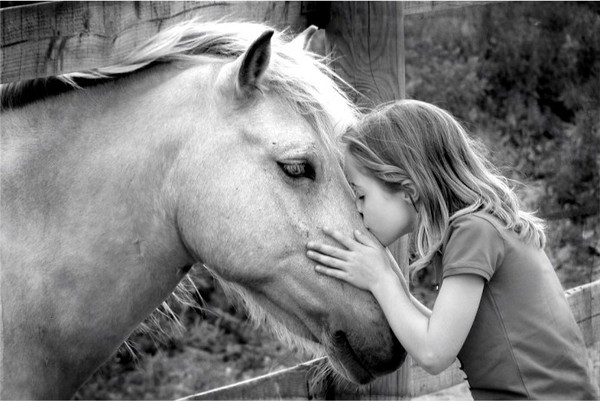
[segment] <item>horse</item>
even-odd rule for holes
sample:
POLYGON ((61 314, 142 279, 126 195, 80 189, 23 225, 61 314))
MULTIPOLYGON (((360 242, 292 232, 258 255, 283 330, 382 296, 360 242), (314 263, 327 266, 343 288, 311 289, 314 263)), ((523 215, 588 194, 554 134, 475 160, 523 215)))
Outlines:
POLYGON ((292 37, 291 32, 252 22, 201 22, 194 19, 163 30, 117 63, 91 71, 2 86, 1 177, 1 398, 69 398, 149 314, 166 299, 190 272, 206 271, 243 300, 253 319, 289 345, 328 357, 332 372, 359 385, 399 368, 406 354, 390 329, 375 299, 367 292, 318 274, 305 254, 308 239, 327 241, 321 229, 328 224, 348 233, 364 227, 343 173, 336 138, 361 115, 329 65, 304 48, 309 36, 292 37))

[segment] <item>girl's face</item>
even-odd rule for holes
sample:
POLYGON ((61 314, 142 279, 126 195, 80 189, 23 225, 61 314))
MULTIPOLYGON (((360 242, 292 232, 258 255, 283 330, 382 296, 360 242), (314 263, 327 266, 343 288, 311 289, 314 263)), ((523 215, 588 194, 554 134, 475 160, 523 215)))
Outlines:
POLYGON ((384 246, 388 246, 400 237, 413 231, 417 217, 415 209, 408 194, 404 191, 392 193, 378 180, 362 172, 351 155, 346 151, 345 156, 345 170, 347 178, 354 190, 356 206, 363 219, 365 226, 384 246))

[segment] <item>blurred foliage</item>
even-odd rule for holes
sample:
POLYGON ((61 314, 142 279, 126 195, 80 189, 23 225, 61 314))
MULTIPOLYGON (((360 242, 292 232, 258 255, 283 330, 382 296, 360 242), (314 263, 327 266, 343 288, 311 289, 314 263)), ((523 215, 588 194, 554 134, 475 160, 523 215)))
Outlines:
MULTIPOLYGON (((432 102, 450 111, 492 150, 490 156, 506 175, 525 184, 517 188, 523 202, 530 208, 549 218, 547 251, 566 289, 600 278, 600 222, 598 218, 600 158, 600 82, 600 2, 511 2, 474 6, 440 14, 409 16, 405 20, 406 76, 408 97, 432 102)), ((78 393, 78 399, 154 399, 175 398, 228 384, 299 363, 302 359, 249 324, 244 313, 236 308, 208 278, 198 278, 197 283, 205 299, 207 310, 179 309, 187 331, 170 335, 161 343, 157 344, 141 333, 133 337, 137 351, 117 353, 78 393)), ((436 294, 430 290, 431 278, 423 270, 419 282, 413 289, 418 297, 431 305, 436 294)))
POLYGON ((478 135, 487 135, 487 141, 493 144, 500 162, 530 181, 545 180, 545 198, 539 205, 542 216, 566 210, 585 210, 587 215, 598 212, 599 166, 597 156, 600 145, 600 8, 597 3, 575 2, 562 3, 512 2, 473 7, 466 18, 451 16, 427 19, 426 23, 406 19, 407 96, 429 101, 450 110, 478 135))
POLYGON ((231 301, 213 279, 192 271, 193 279, 199 291, 198 304, 207 306, 199 308, 180 305, 175 311, 180 318, 183 327, 174 326, 172 322, 162 322, 165 333, 136 333, 129 339, 132 349, 122 347, 78 392, 74 399, 175 399, 255 377, 301 363, 308 358, 287 349, 262 330, 256 328, 248 319, 246 314, 231 301))
MULTIPOLYGON (((475 6, 440 15, 411 16, 405 19, 405 33, 407 97, 432 102, 452 112, 477 137, 490 149, 490 158, 504 174, 515 180, 516 189, 525 205, 547 220, 548 243, 546 249, 560 277, 564 287, 568 288, 600 278, 600 155, 600 5, 592 2, 511 2, 475 6)), ((430 279, 426 271, 421 273, 421 286, 415 290, 431 303, 433 297, 427 291, 430 279)))

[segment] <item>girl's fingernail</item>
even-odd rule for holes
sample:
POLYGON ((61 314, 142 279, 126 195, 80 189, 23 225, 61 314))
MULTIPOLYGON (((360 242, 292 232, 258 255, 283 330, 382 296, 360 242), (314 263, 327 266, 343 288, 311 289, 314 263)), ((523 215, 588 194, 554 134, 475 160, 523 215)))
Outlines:
POLYGON ((359 235, 363 235, 362 234, 359 230, 355 230, 355 234, 359 235))

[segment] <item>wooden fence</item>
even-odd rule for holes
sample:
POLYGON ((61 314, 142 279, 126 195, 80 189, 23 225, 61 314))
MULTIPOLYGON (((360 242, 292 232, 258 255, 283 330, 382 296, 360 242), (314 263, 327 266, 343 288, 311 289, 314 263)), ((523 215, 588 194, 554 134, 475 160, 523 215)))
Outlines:
MULTIPOLYGON (((339 35, 345 30, 360 32, 363 28, 365 11, 371 11, 371 19, 379 22, 371 28, 370 46, 379 43, 379 49, 388 48, 388 41, 401 42, 393 30, 400 27, 402 15, 429 12, 438 12, 474 3, 455 1, 441 2, 421 1, 401 3, 335 2, 303 1, 255 1, 249 2, 227 1, 81 1, 58 1, 3 8, 1 14, 0 83, 4 83, 72 72, 105 66, 132 50, 143 41, 163 29, 182 21, 197 17, 204 20, 229 19, 238 19, 268 22, 278 28, 287 28, 299 32, 312 23, 330 32, 336 29, 339 35), (348 25, 346 17, 352 15, 358 18, 348 25), (380 22, 385 22, 387 27, 380 27, 380 22)), ((346 42, 337 53, 343 56, 342 62, 348 75, 353 75, 349 63, 360 59, 368 61, 363 50, 355 49, 352 43, 356 36, 345 38, 336 38, 333 42, 340 40, 346 42), (348 54, 353 56, 353 60, 347 59, 348 54)), ((3 2, 3 7, 14 2, 10 2, 3 2)), ((380 70, 384 65, 376 65, 380 70)), ((360 81, 369 81, 361 77, 360 81)), ((396 48, 392 53, 397 54, 396 48)))
MULTIPOLYGON (((447 399, 454 394, 461 400, 468 396, 464 375, 458 368, 456 363, 438 376, 431 376, 413 363, 409 362, 409 374, 402 377, 395 373, 379 379, 373 384, 358 388, 351 386, 336 386, 331 383, 312 383, 312 372, 315 366, 322 362, 319 358, 290 368, 238 383, 185 397, 181 400, 196 400, 255 399, 369 399, 414 398, 426 396, 430 399, 443 396, 447 399)), ((565 291, 576 320, 584 336, 596 384, 600 386, 600 280, 565 291)))
MULTIPOLYGON (((144 1, 92 2, 50 2, 1 9, 0 84, 91 69, 108 65, 129 52, 150 36, 181 21, 196 17, 204 20, 235 19, 262 21, 281 29, 288 28, 298 33, 312 23, 323 29, 322 51, 332 51, 336 57, 333 68, 363 95, 355 99, 356 103, 366 106, 404 97, 404 38, 403 19, 405 15, 446 11, 458 7, 481 5, 489 2, 448 1, 384 2, 261 1, 255 2, 175 1, 144 1)), ((187 399, 277 398, 368 398, 413 397, 450 387, 463 381, 463 375, 455 366, 436 377, 428 375, 409 360, 398 371, 361 388, 353 388, 327 383, 312 383, 309 374, 319 361, 311 361, 286 370, 214 391, 191 396, 187 399)), ((595 349, 596 373, 598 378, 598 346, 599 330, 598 281, 570 292, 570 302, 591 349, 595 349)), ((400 241, 390 247, 401 268, 406 270, 407 262, 406 242, 400 241)))

